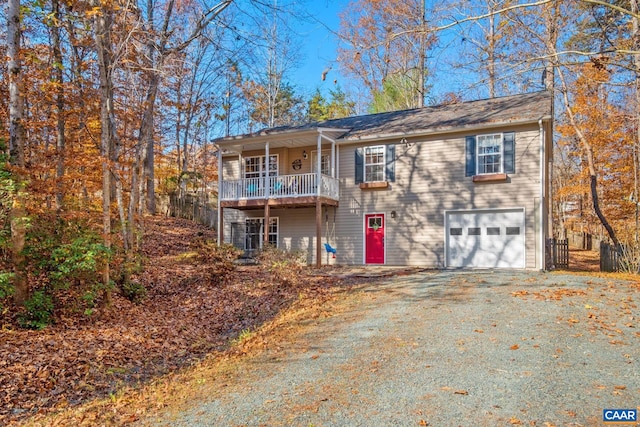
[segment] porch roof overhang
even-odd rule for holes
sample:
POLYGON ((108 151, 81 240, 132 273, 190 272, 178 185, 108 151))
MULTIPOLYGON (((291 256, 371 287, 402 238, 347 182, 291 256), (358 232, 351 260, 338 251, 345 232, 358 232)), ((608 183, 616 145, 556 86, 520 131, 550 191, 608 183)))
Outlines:
POLYGON ((322 137, 328 141, 334 141, 351 129, 316 127, 305 128, 271 129, 266 132, 261 132, 250 134, 220 138, 213 141, 222 151, 223 155, 239 154, 245 151, 263 149, 266 143, 269 143, 270 148, 283 148, 305 147, 311 145, 316 145, 318 136, 322 137))

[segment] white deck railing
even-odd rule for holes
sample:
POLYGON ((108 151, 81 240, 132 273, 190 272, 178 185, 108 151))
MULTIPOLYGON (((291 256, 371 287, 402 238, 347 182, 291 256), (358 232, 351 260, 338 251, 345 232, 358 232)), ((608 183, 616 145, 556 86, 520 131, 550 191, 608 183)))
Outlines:
POLYGON ((305 174, 300 174, 273 176, 266 178, 247 178, 235 180, 226 180, 221 182, 220 195, 220 201, 229 201, 251 199, 263 199, 267 196, 274 199, 281 198, 299 197, 308 196, 321 196, 333 199, 338 200, 339 196, 339 184, 337 179, 326 175, 321 175, 321 184, 318 188, 317 181, 317 174, 313 173, 307 173, 305 174))

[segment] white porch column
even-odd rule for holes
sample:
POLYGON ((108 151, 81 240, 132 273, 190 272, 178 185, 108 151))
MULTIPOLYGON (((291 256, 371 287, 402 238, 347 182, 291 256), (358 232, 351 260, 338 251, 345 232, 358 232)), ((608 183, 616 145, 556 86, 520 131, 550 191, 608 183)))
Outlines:
POLYGON ((265 149, 265 163, 266 171, 264 171, 265 175, 264 180, 264 195, 266 200, 270 199, 269 198, 270 176, 269 177, 270 169, 270 149, 269 142, 266 142, 265 149))
POLYGON ((331 175, 333 178, 337 178, 336 163, 336 143, 334 139, 331 139, 331 175))
POLYGON ((321 161, 322 153, 321 149, 322 143, 322 132, 320 132, 317 139, 317 152, 316 189, 316 252, 316 266, 321 268, 322 262, 322 230, 321 219, 322 205, 320 200, 321 178, 321 161))
POLYGON ((266 169, 264 179, 264 200, 265 204, 264 208, 263 231, 263 247, 266 248, 269 242, 268 238, 269 238, 270 210, 269 202, 270 184, 270 149, 269 142, 266 142, 265 149, 265 165, 266 169))
POLYGON ((218 145, 216 155, 217 153, 218 181, 217 210, 217 244, 220 245, 223 243, 223 212, 221 208, 222 179, 222 154, 221 150, 218 145))
POLYGON ((317 138, 317 146, 316 167, 317 165, 316 174, 316 194, 319 198, 320 195, 321 175, 321 162, 322 154, 321 150, 322 142, 322 133, 320 132, 317 138))

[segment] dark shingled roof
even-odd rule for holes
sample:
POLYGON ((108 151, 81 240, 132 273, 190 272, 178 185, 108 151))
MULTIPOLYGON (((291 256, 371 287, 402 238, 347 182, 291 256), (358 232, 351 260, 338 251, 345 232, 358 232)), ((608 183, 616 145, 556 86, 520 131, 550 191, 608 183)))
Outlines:
POLYGON ((549 92, 545 91, 504 97, 432 106, 415 109, 357 116, 312 123, 296 126, 284 126, 264 129, 253 134, 218 139, 220 142, 230 140, 311 130, 320 128, 343 129, 347 131, 338 138, 342 140, 356 140, 379 136, 407 135, 424 133, 453 131, 483 125, 534 122, 542 118, 549 118, 551 114, 551 96, 549 92))

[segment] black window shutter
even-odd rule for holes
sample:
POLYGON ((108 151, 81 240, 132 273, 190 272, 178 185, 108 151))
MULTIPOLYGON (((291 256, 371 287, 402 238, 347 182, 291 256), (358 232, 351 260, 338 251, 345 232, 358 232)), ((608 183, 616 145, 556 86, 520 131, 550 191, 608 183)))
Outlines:
POLYGON ((504 173, 515 173, 515 132, 505 132, 503 135, 503 142, 504 164, 504 173))
POLYGON ((355 183, 358 184, 364 182, 364 151, 362 147, 360 147, 355 149, 355 183))
POLYGON ((395 145, 390 144, 386 146, 386 166, 385 175, 386 181, 393 182, 395 181, 395 145))
POLYGON ((466 163, 465 176, 474 176, 476 173, 476 152, 475 148, 476 142, 476 136, 467 136, 466 139, 465 155, 466 159, 466 163))

